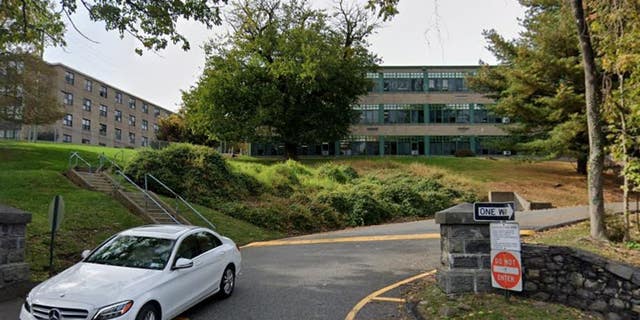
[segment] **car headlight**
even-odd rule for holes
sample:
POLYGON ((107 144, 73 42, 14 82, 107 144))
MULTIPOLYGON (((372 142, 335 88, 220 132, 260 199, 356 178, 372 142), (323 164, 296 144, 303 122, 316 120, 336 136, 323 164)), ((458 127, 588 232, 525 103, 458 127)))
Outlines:
POLYGON ((125 314, 130 310, 133 305, 133 301, 129 300, 130 301, 125 301, 106 306, 100 309, 93 318, 93 320, 101 320, 112 319, 121 316, 125 314))
POLYGON ((25 299, 24 306, 25 310, 29 313, 31 313, 31 300, 29 295, 27 295, 27 297, 25 299))

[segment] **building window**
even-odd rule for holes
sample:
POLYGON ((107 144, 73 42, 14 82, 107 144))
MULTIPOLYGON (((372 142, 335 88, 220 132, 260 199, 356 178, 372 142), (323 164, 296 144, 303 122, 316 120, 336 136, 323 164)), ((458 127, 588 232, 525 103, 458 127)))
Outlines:
POLYGON ((63 142, 67 143, 71 143, 72 141, 72 136, 67 134, 63 134, 63 142))
POLYGON ((129 132, 129 143, 131 144, 135 144, 135 133, 131 132, 129 132))
POLYGON ((63 103, 66 105, 73 105, 73 94, 71 93, 66 92, 62 91, 63 103))
POLYGON ((121 129, 117 128, 116 127, 114 133, 115 139, 120 141, 122 138, 122 133, 121 129))
POLYGON ((156 107, 154 107, 154 116, 157 117, 160 115, 160 109, 156 107))
POLYGON ((136 108, 136 100, 132 98, 129 98, 129 108, 135 110, 136 108))
POLYGON ((90 141, 90 139, 83 138, 82 140, 82 144, 88 144, 92 143, 90 141))
POLYGON ((130 126, 134 126, 135 128, 136 122, 136 117, 132 115, 130 115, 129 118, 129 124, 130 126))
POLYGON ((122 122, 122 113, 121 111, 116 109, 114 112, 114 120, 117 122, 122 122))
POLYGON ((383 81, 383 91, 396 92, 418 92, 423 91, 424 75, 423 73, 397 73, 393 72, 391 73, 383 73, 384 80, 383 81))
POLYGON ((121 94, 121 92, 116 92, 115 97, 115 101, 120 104, 124 103, 123 102, 122 92, 121 94))
POLYGON ((71 71, 66 71, 65 74, 65 81, 67 84, 74 85, 74 80, 75 76, 74 73, 70 72, 71 71))
POLYGON ((66 114, 63 119, 63 125, 65 126, 72 127, 73 123, 73 115, 71 114, 66 114))
POLYGON ((101 84, 100 91, 99 95, 104 98, 107 98, 107 90, 108 90, 106 86, 102 85, 101 84))
POLYGON ((149 110, 148 104, 144 103, 142 105, 142 112, 146 114, 148 114, 148 108, 149 110))
POLYGON ((157 133, 159 129, 157 124, 154 123, 153 126, 154 132, 157 133))
POLYGON ((148 139, 149 138, 144 136, 143 135, 141 144, 143 147, 147 147, 149 144, 148 139))
POLYGON ((424 110, 422 105, 396 104, 385 104, 383 114, 383 123, 389 124, 406 123, 424 123, 424 110))
POLYGON ((141 130, 146 131, 148 130, 148 121, 143 119, 141 125, 141 130))
POLYGON ((84 111, 91 111, 91 107, 92 103, 90 99, 86 99, 86 97, 83 101, 83 107, 82 107, 84 111))
POLYGON ((107 117, 107 113, 108 107, 104 105, 100 105, 99 109, 100 113, 100 116, 103 117, 107 117))
POLYGON ((100 125, 99 134, 102 136, 106 136, 107 134, 107 125, 102 123, 98 124, 100 125))
POLYGON ((93 87, 93 84, 91 80, 85 79, 85 90, 89 92, 91 92, 93 87))
POLYGON ((91 121, 89 119, 83 118, 82 121, 82 129, 85 130, 90 131, 91 127, 91 121))

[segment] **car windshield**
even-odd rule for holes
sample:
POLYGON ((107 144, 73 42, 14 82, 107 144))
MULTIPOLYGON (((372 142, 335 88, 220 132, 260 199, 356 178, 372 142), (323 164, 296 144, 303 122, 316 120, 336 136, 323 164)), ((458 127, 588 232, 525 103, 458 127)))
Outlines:
POLYGON ((165 267, 169 258, 174 244, 173 240, 168 239, 134 236, 117 236, 91 254, 84 262, 110 265, 159 270, 165 267))

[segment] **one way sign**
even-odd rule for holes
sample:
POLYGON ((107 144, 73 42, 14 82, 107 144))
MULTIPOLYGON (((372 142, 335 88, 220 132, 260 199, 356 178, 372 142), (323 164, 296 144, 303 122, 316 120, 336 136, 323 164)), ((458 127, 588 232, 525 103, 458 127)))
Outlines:
POLYGON ((474 220, 479 221, 511 221, 515 220, 515 202, 490 202, 486 203, 476 202, 474 205, 474 220))

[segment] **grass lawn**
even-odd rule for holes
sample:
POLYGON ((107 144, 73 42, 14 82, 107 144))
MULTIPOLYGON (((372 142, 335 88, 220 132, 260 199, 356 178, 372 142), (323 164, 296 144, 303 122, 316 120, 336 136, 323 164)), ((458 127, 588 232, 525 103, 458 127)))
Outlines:
MULTIPOLYGON (((529 243, 535 243, 549 245, 565 246, 577 248, 595 253, 610 259, 628 263, 636 266, 640 266, 640 232, 635 223, 635 217, 631 216, 631 241, 627 242, 603 242, 595 241, 590 238, 590 227, 588 221, 573 225, 538 233, 530 237, 522 238, 529 243)), ((615 233, 619 235, 622 229, 622 215, 607 216, 608 234, 615 233)))
MULTIPOLYGON (((32 213, 32 221, 27 228, 26 260, 31 266, 33 280, 44 280, 47 276, 50 238, 48 216, 48 206, 54 195, 62 195, 65 203, 65 215, 56 239, 56 247, 54 264, 58 272, 79 260, 81 251, 95 246, 112 234, 125 229, 147 223, 139 217, 130 213, 126 208, 106 194, 85 190, 71 183, 62 173, 67 169, 70 152, 77 151, 88 161, 97 164, 99 154, 103 152, 113 157, 128 159, 136 152, 135 150, 64 144, 0 142, 0 203, 18 208, 32 213)), ((201 208, 204 215, 208 217, 215 223, 222 234, 230 236, 240 244, 279 237, 280 234, 259 228, 245 222, 222 215, 210 209, 201 208)), ((194 218, 193 223, 199 224, 194 218)))
POLYGON ((433 276, 416 284, 415 289, 408 294, 409 301, 418 301, 417 311, 425 319, 484 319, 488 320, 517 319, 539 319, 572 320, 599 319, 596 317, 588 314, 580 310, 561 305, 520 298, 511 296, 508 303, 503 295, 493 294, 462 294, 447 296, 437 286, 433 276))

